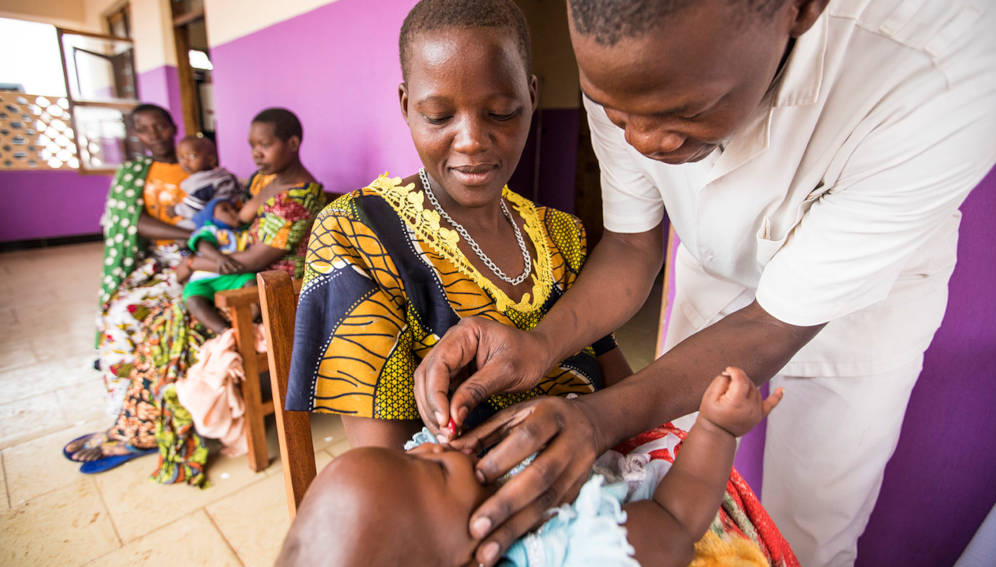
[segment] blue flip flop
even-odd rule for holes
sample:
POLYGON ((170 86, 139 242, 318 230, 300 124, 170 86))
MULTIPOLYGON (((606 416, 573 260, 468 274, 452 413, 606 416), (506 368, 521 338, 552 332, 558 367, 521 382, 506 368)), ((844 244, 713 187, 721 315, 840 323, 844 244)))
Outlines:
POLYGON ((158 448, 142 449, 136 448, 130 445, 127 445, 129 452, 121 455, 110 455, 91 461, 83 463, 79 469, 82 474, 97 474, 117 467, 129 461, 142 456, 158 452, 158 448))

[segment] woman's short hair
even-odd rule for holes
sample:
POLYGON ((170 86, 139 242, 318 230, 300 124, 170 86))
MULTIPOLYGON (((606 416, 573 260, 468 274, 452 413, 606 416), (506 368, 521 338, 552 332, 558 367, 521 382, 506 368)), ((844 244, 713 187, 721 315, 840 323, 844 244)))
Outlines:
POLYGON ((129 114, 129 119, 132 123, 136 115, 146 112, 155 112, 161 114, 164 119, 176 129, 176 125, 169 111, 159 105, 148 103, 143 103, 135 107, 129 114))
POLYGON ((303 128, 297 116, 291 111, 285 108, 274 107, 265 109, 257 114, 252 120, 253 123, 267 123, 273 126, 274 135, 278 138, 285 141, 296 135, 301 140, 303 140, 303 128))
POLYGON ((531 69, 531 55, 530 36, 527 21, 522 11, 513 0, 422 0, 413 7, 404 20, 399 37, 399 52, 403 76, 407 80, 409 62, 412 56, 411 47, 414 37, 425 32, 450 28, 506 28, 513 33, 526 70, 531 69))

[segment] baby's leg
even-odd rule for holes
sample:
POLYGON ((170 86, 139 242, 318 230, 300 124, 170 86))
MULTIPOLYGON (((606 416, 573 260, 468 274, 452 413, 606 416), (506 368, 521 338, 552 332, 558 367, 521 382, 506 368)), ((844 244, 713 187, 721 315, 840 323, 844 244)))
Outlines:
POLYGON ((198 295, 192 295, 185 299, 185 303, 192 316, 206 327, 215 333, 220 334, 229 328, 229 323, 223 318, 211 299, 198 295))

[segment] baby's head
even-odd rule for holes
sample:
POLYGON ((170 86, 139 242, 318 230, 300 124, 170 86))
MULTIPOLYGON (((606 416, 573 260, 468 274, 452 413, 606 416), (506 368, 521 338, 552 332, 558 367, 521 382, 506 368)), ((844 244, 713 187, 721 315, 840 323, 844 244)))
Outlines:
POLYGON ((299 151, 303 136, 303 128, 297 116, 288 109, 275 107, 263 110, 254 117, 250 126, 249 139, 253 160, 260 174, 272 174, 280 172, 299 162, 299 151))
POLYGON ((443 188, 446 194, 467 206, 479 206, 477 200, 499 194, 515 170, 528 136, 532 115, 537 103, 536 77, 530 74, 530 39, 525 16, 512 0, 422 0, 410 11, 403 24, 399 38, 400 58, 404 82, 399 86, 399 98, 403 115, 409 127, 416 150, 429 176, 443 188))
POLYGON ((232 202, 224 198, 215 198, 205 204, 204 208, 191 219, 198 228, 205 225, 209 220, 213 221, 213 224, 221 228, 235 229, 241 225, 238 216, 238 211, 232 202))
POLYGON ((321 472, 310 487, 286 538, 277 565, 313 565, 320 558, 322 564, 371 567, 403 565, 463 565, 471 563, 476 544, 468 532, 469 514, 495 490, 479 483, 474 472, 476 458, 434 443, 425 443, 405 453, 382 448, 367 447, 350 450, 337 458, 321 472))
POLYGON ((210 139, 192 135, 182 138, 177 147, 177 158, 182 169, 189 174, 201 171, 208 171, 218 167, 218 156, 216 146, 210 139))

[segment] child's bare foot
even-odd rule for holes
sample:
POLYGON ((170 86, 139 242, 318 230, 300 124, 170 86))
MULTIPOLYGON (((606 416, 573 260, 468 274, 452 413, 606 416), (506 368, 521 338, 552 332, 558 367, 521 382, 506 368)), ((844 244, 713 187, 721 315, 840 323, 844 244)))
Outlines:
POLYGON ((727 367, 723 373, 715 377, 707 389, 703 396, 700 408, 700 417, 736 437, 744 435, 769 413, 778 404, 784 392, 779 388, 767 399, 762 401, 760 392, 743 371, 735 367, 727 367))

